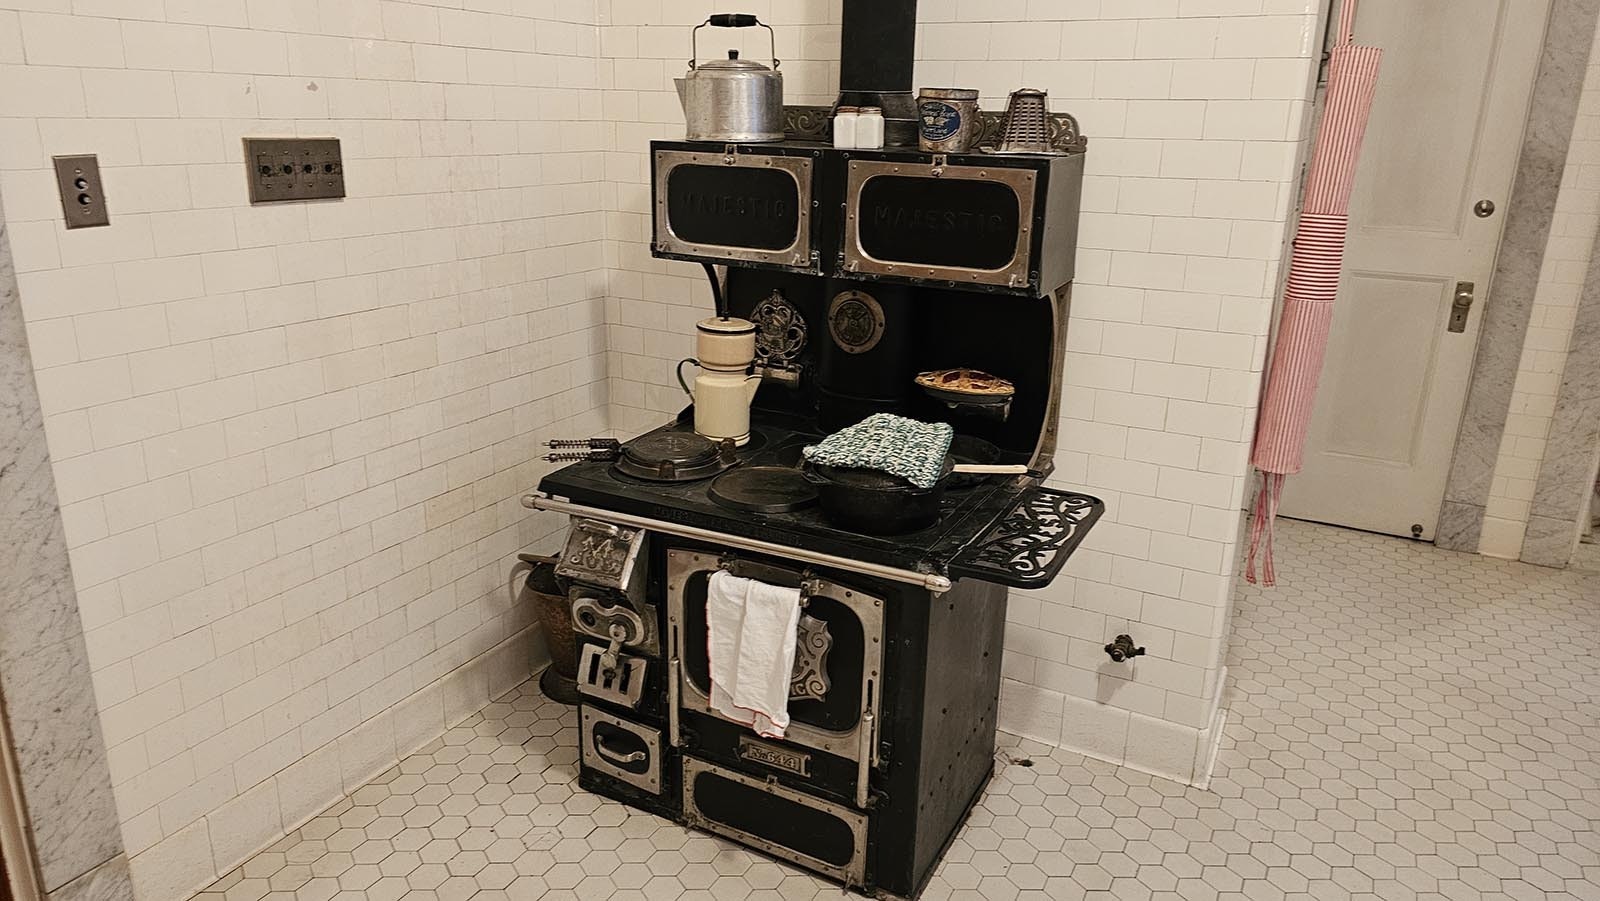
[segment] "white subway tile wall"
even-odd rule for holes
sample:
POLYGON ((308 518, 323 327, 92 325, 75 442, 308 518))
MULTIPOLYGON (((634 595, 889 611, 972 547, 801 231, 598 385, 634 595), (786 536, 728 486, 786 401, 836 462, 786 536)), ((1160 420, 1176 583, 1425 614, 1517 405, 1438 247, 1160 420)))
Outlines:
POLYGON ((1481 553, 1506 558, 1519 558, 1570 346, 1578 305, 1600 220, 1600 53, 1594 54, 1588 69, 1572 140, 1512 396, 1512 402, 1496 464, 1479 549, 1481 553))
MULTIPOLYGON (((1266 343, 1321 35, 1317 0, 922 0, 917 84, 976 86, 987 108, 1002 109, 1008 92, 1025 85, 1049 89, 1055 109, 1076 114, 1091 140, 1056 482, 1103 496, 1111 512, 1056 585, 1043 592, 1014 594, 1007 637, 1002 725, 1010 731, 1188 779, 1202 778, 1208 763, 1248 471, 1246 465, 1266 343), (1126 631, 1149 651, 1133 665, 1112 665, 1101 646, 1126 631)), ((692 323, 710 307, 709 290, 697 269, 649 258, 648 139, 682 137, 682 119, 670 80, 684 69, 690 27, 706 17, 706 4, 689 0, 615 0, 601 12, 605 118, 616 125, 616 143, 605 165, 609 186, 607 323, 613 424, 626 433, 656 424, 685 404, 670 367, 691 352, 692 323)), ((744 3, 776 28, 788 103, 831 104, 837 90, 838 0, 744 3)), ((725 32, 703 41, 702 56, 730 46, 764 57, 764 37, 725 32)), ((973 315, 998 314, 979 300, 973 315)))
POLYGON ((547 540, 560 521, 528 515, 518 501, 543 472, 536 443, 552 435, 605 432, 606 161, 613 130, 604 117, 597 0, 428 4, 409 0, 0 1, 0 178, 122 824, 141 898, 182 898, 425 741, 527 675, 531 616, 511 575, 518 551, 547 540), (340 137, 350 197, 340 202, 249 207, 242 137, 295 135, 340 137), (113 225, 65 232, 49 161, 51 154, 98 153, 113 225))

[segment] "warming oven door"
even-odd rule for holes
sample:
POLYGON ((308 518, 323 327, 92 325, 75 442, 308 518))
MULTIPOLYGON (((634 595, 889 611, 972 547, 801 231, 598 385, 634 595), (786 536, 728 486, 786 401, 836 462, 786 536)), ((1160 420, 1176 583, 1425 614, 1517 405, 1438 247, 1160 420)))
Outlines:
POLYGON ((707 262, 733 262, 820 274, 813 215, 813 177, 816 167, 811 155, 793 156, 747 148, 715 152, 655 149, 652 181, 654 197, 654 254, 661 257, 707 262))
POLYGON ((843 255, 844 274, 946 281, 954 284, 1018 290, 1034 287, 1040 277, 1031 264, 1041 218, 1036 207, 1041 175, 1036 169, 995 164, 987 166, 949 165, 937 156, 932 163, 861 159, 850 160, 848 170, 843 255))
MULTIPOLYGON (((747 560, 723 561, 717 554, 676 548, 667 552, 669 688, 675 697, 669 699, 670 729, 673 746, 681 745, 676 719, 679 708, 732 722, 714 711, 709 701, 710 671, 707 649, 706 600, 710 576, 720 569, 771 584, 802 588, 804 601, 788 708, 791 719, 784 741, 855 762, 857 803, 865 805, 869 771, 877 762, 877 724, 879 719, 883 649, 884 600, 798 570, 747 560)), ((774 760, 756 760, 771 767, 774 760)))

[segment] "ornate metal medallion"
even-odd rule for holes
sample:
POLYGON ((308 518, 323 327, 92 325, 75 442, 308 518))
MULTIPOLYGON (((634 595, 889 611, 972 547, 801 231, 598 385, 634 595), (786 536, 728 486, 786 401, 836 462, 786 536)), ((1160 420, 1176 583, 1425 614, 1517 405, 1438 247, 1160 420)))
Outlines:
POLYGON ((830 334, 837 346, 848 353, 856 354, 865 353, 875 348, 882 338, 887 323, 881 304, 873 297, 860 291, 850 290, 837 295, 830 304, 828 311, 828 322, 830 334))
POLYGON ((806 324, 799 311, 777 290, 755 308, 750 317, 757 327, 756 362, 758 366, 786 370, 796 368, 798 360, 806 345, 808 336, 806 324))
POLYGON ((832 686, 827 671, 827 657, 833 642, 827 623, 808 614, 802 614, 799 620, 795 660, 791 675, 790 700, 823 700, 832 686))
POLYGON ((557 564, 556 574, 580 582, 625 590, 642 543, 643 532, 585 518, 574 518, 564 551, 557 564))

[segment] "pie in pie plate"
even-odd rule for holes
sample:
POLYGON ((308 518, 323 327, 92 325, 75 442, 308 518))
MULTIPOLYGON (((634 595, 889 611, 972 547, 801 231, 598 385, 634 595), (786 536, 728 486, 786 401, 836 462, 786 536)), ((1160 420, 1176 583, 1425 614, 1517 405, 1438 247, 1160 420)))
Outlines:
POLYGON ((954 368, 924 372, 916 376, 915 383, 933 397, 953 403, 981 404, 986 403, 1002 403, 1014 396, 1016 387, 1010 381, 983 371, 967 368, 954 368))

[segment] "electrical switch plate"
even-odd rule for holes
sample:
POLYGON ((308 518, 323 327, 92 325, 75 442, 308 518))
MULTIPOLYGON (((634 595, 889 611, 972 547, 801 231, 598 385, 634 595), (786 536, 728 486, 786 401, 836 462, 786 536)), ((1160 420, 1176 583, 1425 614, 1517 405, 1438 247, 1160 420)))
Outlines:
POLYGON ((96 155, 74 155, 53 157, 64 214, 66 228, 71 229, 109 225, 109 214, 106 204, 96 155))
POLYGON ((244 143, 251 204, 341 198, 346 197, 340 143, 336 138, 263 139, 245 138, 244 143))

